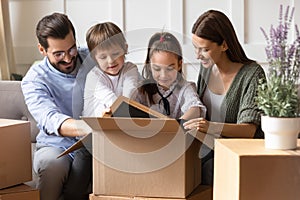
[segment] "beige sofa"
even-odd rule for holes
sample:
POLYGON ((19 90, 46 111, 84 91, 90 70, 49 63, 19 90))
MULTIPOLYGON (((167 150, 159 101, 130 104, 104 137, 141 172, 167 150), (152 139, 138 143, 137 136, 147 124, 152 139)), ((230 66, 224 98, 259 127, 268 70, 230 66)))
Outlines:
MULTIPOLYGON (((38 129, 36 125, 36 121, 33 118, 29 112, 25 103, 23 94, 21 90, 21 82, 19 81, 2 81, 4 80, 0 81, 0 106, 1 104, 0 113, 0 118, 14 119, 19 120, 23 120, 30 121, 31 127, 31 135, 32 149, 32 153, 34 153, 36 140, 36 136, 38 133, 38 129)), ((27 183, 29 185, 34 187, 36 182, 36 175, 33 171, 33 180, 27 183)))

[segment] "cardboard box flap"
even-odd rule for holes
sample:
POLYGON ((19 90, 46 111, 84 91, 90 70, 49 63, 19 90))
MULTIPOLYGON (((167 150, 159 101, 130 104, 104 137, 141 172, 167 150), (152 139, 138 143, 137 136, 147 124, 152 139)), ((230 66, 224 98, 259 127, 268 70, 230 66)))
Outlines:
MULTIPOLYGON (((130 131, 131 134, 137 134, 135 135, 141 138, 144 137, 148 137, 154 135, 159 131, 172 134, 181 133, 179 134, 184 134, 184 131, 176 119, 166 118, 162 119, 154 118, 128 118, 116 117, 112 118, 100 117, 81 117, 93 130, 98 131, 117 131, 115 132, 121 131, 123 132, 130 131)), ((78 141, 65 151, 56 158, 58 158, 74 151, 80 148, 84 145, 87 147, 91 142, 92 138, 92 134, 89 134, 78 141)))
MULTIPOLYGON (((136 132, 136 134, 142 133, 148 136, 153 133, 157 130, 167 132, 177 133, 178 131, 185 132, 181 126, 184 121, 177 119, 172 119, 137 102, 123 96, 119 96, 116 101, 112 104, 111 109, 111 113, 107 113, 105 116, 97 118, 98 117, 81 117, 92 129, 97 131, 101 130, 118 131, 127 131, 136 132)), ((72 152, 77 149, 82 147, 85 139, 88 137, 84 137, 69 148, 57 157, 58 158, 62 156, 72 152)))
MULTIPOLYGON (((168 117, 154 110, 150 109, 150 108, 139 103, 133 100, 123 96, 119 96, 115 101, 110 108, 111 108, 111 113, 110 117, 122 117, 141 118, 168 118, 168 117)), ((108 116, 110 115, 105 115, 108 116)))
POLYGON ((180 130, 183 131, 183 130, 180 125, 176 119, 166 118, 162 119, 154 118, 129 118, 119 117, 109 118, 103 117, 105 118, 99 117, 82 117, 82 118, 93 130, 102 131, 100 130, 107 131, 105 130, 116 131, 133 131, 142 132, 140 131, 147 132, 154 132, 155 130, 159 130, 165 132, 176 132, 180 130))
POLYGON ((56 158, 59 158, 76 150, 84 146, 87 148, 89 148, 90 147, 92 142, 91 143, 92 139, 92 134, 89 134, 83 137, 78 141, 72 145, 72 146, 67 149, 56 158))
POLYGON ((0 127, 5 127, 15 125, 21 124, 30 123, 29 121, 23 121, 19 120, 7 119, 0 118, 0 127))

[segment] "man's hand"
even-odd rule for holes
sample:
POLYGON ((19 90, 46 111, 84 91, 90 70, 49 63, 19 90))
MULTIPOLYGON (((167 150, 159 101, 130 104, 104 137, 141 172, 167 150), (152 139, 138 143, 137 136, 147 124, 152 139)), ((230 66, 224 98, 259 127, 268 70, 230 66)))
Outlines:
POLYGON ((84 136, 92 132, 92 129, 82 120, 77 120, 70 118, 69 118, 62 123, 60 129, 59 127, 59 132, 62 136, 71 137, 79 137, 84 136))

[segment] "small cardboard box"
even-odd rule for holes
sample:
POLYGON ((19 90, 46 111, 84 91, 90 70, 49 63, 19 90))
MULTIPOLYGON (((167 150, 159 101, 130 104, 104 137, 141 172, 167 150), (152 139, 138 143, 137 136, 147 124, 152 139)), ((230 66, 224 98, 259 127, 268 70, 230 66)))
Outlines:
POLYGON ((20 185, 15 186, 0 190, 0 199, 3 200, 38 200, 40 199, 39 194, 39 190, 37 189, 35 189, 29 186, 24 184, 20 184, 20 185))
POLYGON ((213 193, 212 188, 211 186, 199 185, 188 197, 184 198, 164 198, 146 197, 138 197, 120 196, 112 196, 100 195, 90 194, 90 200, 211 200, 213 199, 212 194, 213 193))
POLYGON ((18 120, 0 119, 0 174, 0 189, 18 184, 32 180, 32 162, 31 151, 30 128, 30 122, 18 120))
POLYGON ((201 143, 189 134, 184 133, 177 120, 167 118, 163 119, 157 118, 128 118, 124 117, 102 118, 83 118, 93 130, 93 193, 96 195, 116 195, 157 197, 172 198, 185 198, 200 184, 201 178, 201 164, 198 155, 201 143))
POLYGON ((214 200, 264 200, 268 199, 277 200, 298 200, 300 197, 300 142, 298 139, 298 148, 295 150, 273 150, 264 148, 264 139, 217 139, 215 147, 214 180, 214 200))

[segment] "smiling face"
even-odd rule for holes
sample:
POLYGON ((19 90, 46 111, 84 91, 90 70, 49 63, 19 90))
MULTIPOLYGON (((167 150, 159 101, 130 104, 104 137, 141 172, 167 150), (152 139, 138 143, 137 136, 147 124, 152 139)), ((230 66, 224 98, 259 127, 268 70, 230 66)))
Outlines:
POLYGON ((157 83, 165 89, 169 89, 172 84, 177 78, 177 74, 180 69, 181 69, 182 65, 182 60, 178 60, 178 56, 173 53, 164 51, 157 51, 159 52, 154 52, 150 59, 151 66, 151 70, 153 78, 157 83))
POLYGON ((214 65, 212 64, 217 64, 221 59, 222 61, 222 56, 224 56, 225 51, 228 49, 226 43, 224 43, 221 45, 219 45, 216 43, 206 39, 204 39, 193 34, 192 39, 192 40, 195 50, 196 57, 201 63, 204 67, 208 68, 212 66, 214 65))
POLYGON ((72 32, 71 30, 68 35, 63 39, 56 39, 49 37, 47 40, 49 46, 47 49, 43 48, 39 43, 39 49, 40 51, 43 55, 48 57, 49 61, 53 67, 54 67, 60 72, 68 74, 74 71, 76 64, 77 51, 76 42, 72 32))
POLYGON ((101 69, 106 73, 113 76, 118 75, 123 66, 123 65, 125 61, 125 53, 123 49, 120 46, 116 45, 108 49, 102 49, 102 48, 93 50, 95 51, 95 52, 94 56, 100 68, 101 69))

